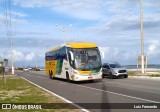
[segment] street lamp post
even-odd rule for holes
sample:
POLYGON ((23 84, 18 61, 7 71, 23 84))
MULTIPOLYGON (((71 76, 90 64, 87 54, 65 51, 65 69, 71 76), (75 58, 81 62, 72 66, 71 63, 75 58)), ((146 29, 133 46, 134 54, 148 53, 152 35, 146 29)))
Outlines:
POLYGON ((140 25, 141 39, 141 72, 144 73, 144 39, 143 26, 143 15, 142 4, 142 0, 140 0, 140 25))
POLYGON ((11 64, 12 74, 14 74, 14 61, 13 48, 12 36, 13 35, 9 34, 10 43, 10 47, 11 57, 11 64))
POLYGON ((58 28, 58 26, 60 25, 56 24, 57 29, 62 32, 62 36, 64 39, 64 43, 66 43, 66 38, 65 40, 66 36, 65 38, 67 30, 68 29, 70 28, 68 27, 72 27, 72 24, 70 24, 67 26, 61 26, 61 28, 58 28))
POLYGON ((60 25, 56 24, 57 29, 61 32, 62 32, 62 36, 64 39, 64 45, 65 43, 65 34, 66 30, 64 26, 61 27, 63 28, 58 29, 58 26, 60 25))
POLYGON ((37 46, 36 42, 34 42, 35 48, 35 66, 37 70, 37 46))

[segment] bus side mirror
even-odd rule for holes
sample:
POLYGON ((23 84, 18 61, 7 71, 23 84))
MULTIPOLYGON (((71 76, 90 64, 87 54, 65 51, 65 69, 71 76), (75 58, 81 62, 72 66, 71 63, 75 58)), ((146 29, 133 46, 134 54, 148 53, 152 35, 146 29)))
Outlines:
POLYGON ((105 58, 104 52, 100 50, 100 53, 103 59, 105 58))
POLYGON ((73 53, 70 51, 69 50, 70 57, 71 55, 71 59, 73 62, 74 58, 73 53))

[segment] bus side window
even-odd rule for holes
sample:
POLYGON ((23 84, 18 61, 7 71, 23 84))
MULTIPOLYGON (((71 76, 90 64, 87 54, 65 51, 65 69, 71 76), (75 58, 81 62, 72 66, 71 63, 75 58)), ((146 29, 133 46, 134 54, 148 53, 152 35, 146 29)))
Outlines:
POLYGON ((66 53, 66 47, 63 47, 62 50, 62 58, 67 60, 66 53))

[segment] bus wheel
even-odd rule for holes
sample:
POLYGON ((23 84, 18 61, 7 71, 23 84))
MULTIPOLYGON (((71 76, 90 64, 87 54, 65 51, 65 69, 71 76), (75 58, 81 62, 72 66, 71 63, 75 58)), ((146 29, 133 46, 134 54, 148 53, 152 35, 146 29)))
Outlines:
POLYGON ((70 84, 71 81, 69 77, 68 71, 67 73, 66 71, 66 76, 67 82, 69 82, 70 84))
POLYGON ((52 70, 49 74, 51 80, 52 78, 53 80, 53 75, 52 70))

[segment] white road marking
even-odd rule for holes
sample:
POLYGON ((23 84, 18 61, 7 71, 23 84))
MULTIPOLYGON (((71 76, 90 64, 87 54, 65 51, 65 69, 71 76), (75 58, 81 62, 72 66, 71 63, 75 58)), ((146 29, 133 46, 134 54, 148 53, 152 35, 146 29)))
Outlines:
MULTIPOLYGON (((138 98, 139 97, 129 96, 130 95, 120 94, 121 93, 111 92, 111 91, 101 90, 102 89, 92 88, 92 87, 82 86, 82 85, 75 85, 75 86, 83 87, 83 88, 88 88, 88 89, 97 90, 97 91, 106 92, 106 93, 114 94, 114 95, 119 95, 119 96, 128 97, 128 98, 137 99, 137 100, 147 101, 147 102, 151 102, 151 103, 160 103, 160 102, 154 101, 153 100, 148 100, 148 99, 138 98)), ((39 77, 43 78, 40 75, 39 77)), ((44 78, 44 77, 43 77, 44 78)), ((47 78, 46 79, 47 79, 47 78)), ((102 83, 101 83, 102 84, 102 83)))
POLYGON ((40 88, 46 91, 59 98, 65 101, 65 102, 70 103, 75 106, 79 108, 80 109, 85 112, 89 112, 89 110, 85 109, 84 109, 80 106, 69 100, 68 100, 65 98, 61 96, 56 94, 56 93, 50 91, 34 83, 23 77, 20 77, 27 81, 40 88))
POLYGON ((113 92, 109 91, 107 91, 95 88, 85 86, 79 85, 75 85, 77 86, 85 88, 99 91, 108 93, 121 96, 130 98, 135 99, 136 99, 149 102, 154 103, 160 103, 160 102, 155 101, 141 98, 136 97, 123 94, 113 92))

